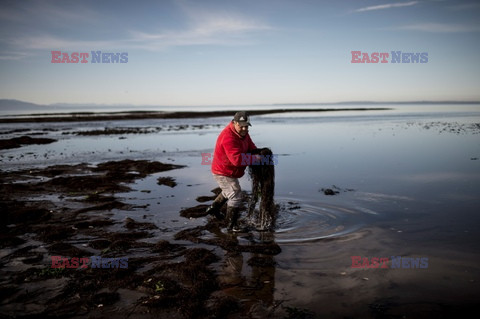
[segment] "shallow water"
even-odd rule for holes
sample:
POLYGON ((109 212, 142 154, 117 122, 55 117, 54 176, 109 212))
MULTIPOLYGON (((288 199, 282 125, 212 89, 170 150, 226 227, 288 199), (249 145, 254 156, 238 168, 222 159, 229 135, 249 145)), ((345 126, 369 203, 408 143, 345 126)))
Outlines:
POLYGON ((368 219, 363 212, 349 208, 318 201, 294 201, 291 199, 277 198, 276 201, 280 206, 278 217, 276 225, 275 238, 276 242, 280 244, 297 244, 341 237, 356 232, 365 224, 368 219))
MULTIPOLYGON (((258 147, 270 147, 277 155, 275 200, 280 208, 275 233, 267 238, 279 244, 283 252, 271 258, 277 265, 265 273, 246 263, 248 253, 233 262, 240 265, 234 275, 220 267, 224 276, 239 276, 252 281, 262 280, 268 288, 254 297, 242 296, 242 289, 230 293, 248 298, 255 304, 259 300, 271 306, 274 300, 288 300, 292 304, 323 314, 345 314, 349 311, 341 302, 354 305, 377 301, 381 297, 397 296, 398 303, 421 302, 431 305, 451 300, 450 291, 455 288, 464 291, 463 300, 478 300, 480 273, 479 241, 480 173, 480 108, 469 106, 415 108, 410 106, 390 111, 271 115, 252 118, 251 135, 258 147), (375 257, 412 256, 429 258, 429 267, 425 269, 352 269, 351 256, 375 257), (326 196, 322 190, 328 188, 339 192, 333 196, 326 196), (318 305, 319 300, 331 304, 328 311, 318 305)), ((202 153, 212 152, 218 133, 229 118, 214 119, 121 121, 112 122, 21 124, 58 140, 54 144, 28 146, 18 149, 0 151, 0 159, 4 170, 80 162, 97 163, 109 160, 134 159, 147 159, 186 165, 186 168, 154 174, 131 185, 134 191, 117 195, 137 208, 132 211, 112 211, 113 218, 121 220, 128 216, 137 220, 154 222, 160 229, 157 237, 172 240, 174 234, 180 230, 205 224, 206 218, 188 219, 179 216, 180 209, 197 205, 197 196, 211 195, 210 190, 216 187, 208 165, 202 165, 202 153), (152 133, 85 137, 65 133, 109 127, 166 127, 179 124, 210 125, 202 129, 163 130, 152 133), (156 181, 159 176, 173 176, 178 184, 175 188, 157 185, 156 181)), ((241 178, 241 186, 248 191, 250 187, 248 177, 241 178)), ((15 125, 1 125, 0 130, 6 132, 15 129, 15 125)), ((1 138, 12 137, 23 133, 8 133, 1 138)), ((261 240, 263 235, 257 232, 254 239, 261 240)), ((240 237, 240 242, 252 240, 240 237)))

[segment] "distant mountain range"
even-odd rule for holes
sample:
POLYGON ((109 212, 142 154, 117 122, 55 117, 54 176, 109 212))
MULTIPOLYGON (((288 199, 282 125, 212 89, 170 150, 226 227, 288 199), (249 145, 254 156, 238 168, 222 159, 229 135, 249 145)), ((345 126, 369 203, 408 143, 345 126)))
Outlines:
POLYGON ((40 111, 48 109, 50 110, 53 109, 81 107, 91 108, 98 107, 120 107, 118 106, 125 107, 135 107, 134 105, 124 104, 112 105, 89 103, 66 103, 42 104, 38 104, 12 99, 0 99, 0 110, 35 110, 40 111))
MULTIPOLYGON (((57 103, 45 105, 38 104, 12 99, 0 99, 0 111, 18 110, 38 111, 67 108, 80 107, 92 108, 97 107, 128 107, 137 108, 144 107, 140 105, 124 104, 118 104, 114 105, 108 104, 82 103, 57 103)), ((347 102, 321 103, 279 103, 267 105, 258 105, 261 106, 277 106, 284 105, 282 106, 309 105, 376 105, 380 104, 385 105, 395 105, 402 104, 400 105, 413 104, 480 104, 480 101, 405 101, 395 102, 393 101, 389 102, 367 101, 351 101, 347 102)))
POLYGON ((0 99, 0 110, 42 110, 42 108, 47 107, 44 105, 40 105, 32 103, 17 100, 11 99, 0 99))

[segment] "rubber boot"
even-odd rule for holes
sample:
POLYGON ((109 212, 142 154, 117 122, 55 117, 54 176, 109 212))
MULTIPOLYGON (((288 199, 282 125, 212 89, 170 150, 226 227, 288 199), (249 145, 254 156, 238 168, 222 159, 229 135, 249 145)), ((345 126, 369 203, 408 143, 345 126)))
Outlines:
POLYGON ((222 220, 226 217, 220 211, 223 206, 228 200, 228 199, 223 196, 221 192, 215 199, 213 203, 207 208, 206 213, 215 216, 218 220, 222 220))
POLYGON ((233 207, 227 206, 227 215, 228 223, 227 230, 230 232, 242 232, 245 230, 244 229, 238 226, 238 219, 240 215, 240 208, 238 207, 233 207))

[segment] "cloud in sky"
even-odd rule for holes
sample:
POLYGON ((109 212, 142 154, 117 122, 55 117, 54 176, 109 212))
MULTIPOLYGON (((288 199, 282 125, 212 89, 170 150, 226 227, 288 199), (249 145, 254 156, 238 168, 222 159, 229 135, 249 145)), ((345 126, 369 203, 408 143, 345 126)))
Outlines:
MULTIPOLYGON (((209 45, 247 45, 253 43, 252 35, 260 31, 274 30, 274 28, 256 19, 232 12, 215 10, 208 10, 196 8, 182 4, 180 8, 184 18, 184 27, 167 28, 163 27, 157 27, 158 31, 154 32, 141 31, 131 28, 121 30, 115 40, 110 37, 84 40, 81 34, 74 33, 70 35, 60 32, 56 32, 55 28, 46 28, 36 34, 18 32, 12 35, 6 34, 2 38, 4 50, 9 47, 9 51, 34 50, 48 50, 56 48, 75 50, 89 48, 116 49, 120 48, 125 50, 140 49, 151 51, 160 51, 171 47, 180 46, 209 45)), ((72 20, 71 12, 59 8, 49 7, 40 9, 44 14, 39 16, 55 17, 56 23, 72 20)), ((33 9, 29 8, 10 12, 9 14, 3 13, 1 17, 11 21, 20 20, 24 21, 35 20, 33 9)), ((89 9, 82 9, 84 14, 76 15, 75 20, 80 25, 91 25, 92 15, 88 14, 89 9), (86 20, 78 20, 80 16, 86 20)), ((53 23, 49 21, 34 21, 38 23, 48 25, 53 23)), ((8 55, 4 51, 0 56, 7 60, 8 55)))
POLYGON ((355 12, 364 12, 371 11, 388 9, 392 8, 405 7, 417 5, 418 1, 411 1, 409 2, 401 2, 385 4, 378 5, 365 7, 361 8, 355 10, 355 12))
POLYGON ((357 100, 478 99, 478 43, 473 40, 480 28, 477 18, 480 9, 470 0, 446 1, 408 0, 344 1, 250 0, 240 1, 148 0, 137 2, 114 0, 95 1, 53 0, 1 0, 0 5, 0 67, 4 73, 0 80, 0 96, 44 103, 60 102, 131 103, 184 105, 237 104, 357 100), (368 52, 397 49, 429 53, 429 62, 421 65, 352 65, 350 53, 353 49, 368 52), (50 55, 52 49, 70 53, 97 50, 108 52, 128 52, 129 62, 121 65, 52 65, 50 55), (462 54, 462 59, 453 64, 442 63, 462 54), (371 87, 366 78, 375 78, 378 85, 371 87), (48 86, 45 77, 55 81, 55 87, 48 86), (409 94, 398 93, 399 85, 409 94))
POLYGON ((39 36, 28 36, 15 38, 10 41, 16 47, 21 49, 34 50, 40 50, 63 49, 75 50, 89 48, 99 48, 99 47, 108 49, 113 48, 117 48, 121 46, 122 41, 94 40, 88 41, 69 39, 46 34, 39 36))
POLYGON ((172 46, 211 45, 244 45, 252 43, 250 35, 256 32, 262 31, 273 30, 274 28, 264 23, 236 14, 225 12, 213 12, 197 11, 193 12, 190 8, 187 12, 188 20, 188 27, 181 30, 161 30, 157 32, 150 33, 135 31, 131 31, 131 37, 128 41, 134 46, 149 50, 161 50, 172 46))
POLYGON ((23 52, 11 52, 5 51, 7 52, 0 52, 0 60, 9 60, 13 61, 16 60, 20 60, 26 58, 30 56, 30 54, 23 52))

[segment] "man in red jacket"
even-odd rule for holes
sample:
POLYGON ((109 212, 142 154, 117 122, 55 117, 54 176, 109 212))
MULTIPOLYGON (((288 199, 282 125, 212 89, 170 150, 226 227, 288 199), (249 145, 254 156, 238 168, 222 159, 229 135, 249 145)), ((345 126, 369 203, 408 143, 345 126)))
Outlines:
POLYGON ((228 224, 227 229, 230 231, 241 231, 237 223, 240 213, 239 211, 242 200, 242 196, 241 189, 238 178, 243 177, 246 167, 250 164, 251 158, 251 151, 257 148, 249 136, 248 129, 251 126, 248 114, 242 111, 236 113, 233 119, 222 131, 218 137, 215 148, 211 167, 214 178, 222 190, 213 203, 207 210, 208 213, 213 215, 222 220, 223 216, 220 212, 221 207, 227 202, 227 216, 228 224))

